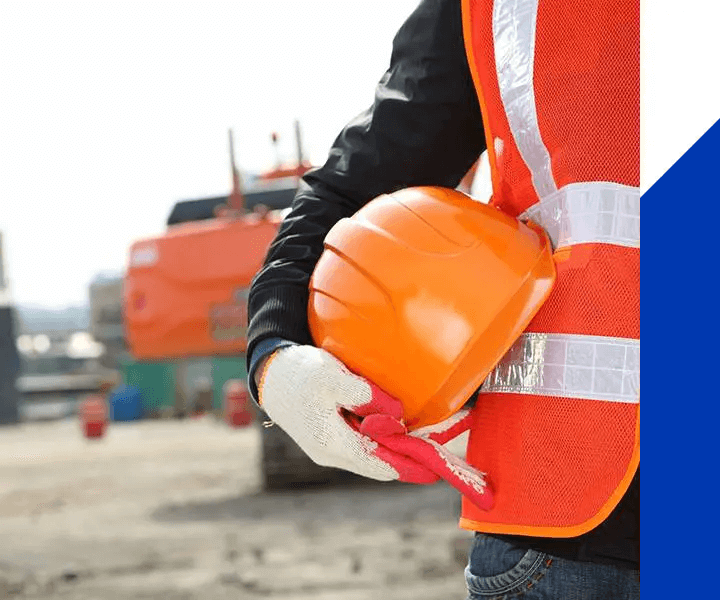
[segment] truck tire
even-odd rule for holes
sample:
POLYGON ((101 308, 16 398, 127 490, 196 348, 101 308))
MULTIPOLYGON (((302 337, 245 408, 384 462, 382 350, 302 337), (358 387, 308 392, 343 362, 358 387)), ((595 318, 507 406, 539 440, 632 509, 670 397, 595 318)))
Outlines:
POLYGON ((268 490, 276 490, 306 487, 310 485, 334 484, 364 479, 359 476, 343 470, 316 465, 280 427, 274 425, 269 427, 262 427, 262 473, 264 488, 268 490))

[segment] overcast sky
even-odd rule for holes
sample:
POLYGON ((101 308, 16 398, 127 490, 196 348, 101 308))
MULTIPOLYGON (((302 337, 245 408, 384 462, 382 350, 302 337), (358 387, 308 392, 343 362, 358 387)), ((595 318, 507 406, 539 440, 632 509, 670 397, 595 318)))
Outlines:
MULTIPOLYGON (((269 135, 277 130, 284 158, 294 157, 293 119, 301 120, 306 150, 315 164, 321 163, 339 128, 371 102, 374 86, 388 65, 393 34, 416 5, 418 0, 254 0, 226 2, 12 2, 0 1, 0 230, 4 232, 7 269, 14 301, 55 307, 86 302, 88 282, 100 271, 122 271, 130 242, 140 237, 161 233, 172 205, 178 200, 224 194, 229 188, 227 129, 234 128, 238 161, 243 169, 255 172, 272 166, 275 158, 269 135)), ((643 189, 658 178, 718 117, 720 101, 716 79, 707 72, 708 56, 718 55, 717 4, 686 0, 672 14, 662 2, 651 11, 643 0, 643 189), (692 90, 692 111, 687 104, 687 90, 692 90), (678 121, 677 105, 686 103, 678 121)))
POLYGON ((242 169, 257 171, 272 167, 276 158, 270 139, 271 131, 279 132, 282 156, 290 161, 295 155, 293 119, 300 119, 306 150, 315 163, 322 162, 339 128, 372 101, 374 86, 388 65, 393 34, 417 4, 417 0, 311 1, 264 1, 228 2, 94 2, 0 3, 0 230, 4 231, 6 262, 14 301, 51 306, 86 302, 88 282, 101 270, 122 270, 130 242, 139 237, 161 233, 172 206, 176 200, 226 194, 230 184, 227 128, 234 129, 237 159, 242 169))

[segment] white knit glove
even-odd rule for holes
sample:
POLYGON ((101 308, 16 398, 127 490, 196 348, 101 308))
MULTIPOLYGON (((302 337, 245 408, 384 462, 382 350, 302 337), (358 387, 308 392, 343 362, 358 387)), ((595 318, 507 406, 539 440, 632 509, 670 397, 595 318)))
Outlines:
POLYGON ((269 417, 287 433, 317 464, 344 469, 372 479, 385 481, 398 480, 416 483, 433 483, 443 478, 482 508, 491 508, 493 497, 483 474, 452 454, 441 445, 467 430, 471 419, 468 411, 461 412, 442 423, 409 434, 402 421, 402 405, 374 384, 350 372, 345 365, 329 353, 316 347, 299 345, 282 348, 273 353, 264 365, 258 387, 260 403, 269 417))
POLYGON ((310 346, 291 346, 279 350, 270 357, 264 368, 258 388, 260 403, 270 418, 278 425, 319 465, 337 467, 374 479, 387 481, 397 479, 399 474, 393 467, 373 454, 378 444, 353 430, 340 414, 342 407, 350 411, 371 402, 373 392, 368 382, 352 373, 339 361, 326 351, 310 346))

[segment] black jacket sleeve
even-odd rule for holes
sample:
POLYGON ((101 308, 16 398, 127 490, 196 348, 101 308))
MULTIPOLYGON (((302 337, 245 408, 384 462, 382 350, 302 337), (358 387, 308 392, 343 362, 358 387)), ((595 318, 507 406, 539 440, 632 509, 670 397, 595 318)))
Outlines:
POLYGON ((377 86, 373 105, 350 122, 336 139, 323 166, 307 173, 302 180, 290 210, 270 248, 263 267, 254 278, 249 297, 248 361, 258 342, 271 336, 303 344, 312 344, 307 322, 308 282, 321 253, 326 234, 337 221, 352 214, 378 195, 417 185, 455 186, 486 147, 479 106, 466 57, 462 33, 461 4, 459 0, 423 0, 394 37, 390 66, 377 86))

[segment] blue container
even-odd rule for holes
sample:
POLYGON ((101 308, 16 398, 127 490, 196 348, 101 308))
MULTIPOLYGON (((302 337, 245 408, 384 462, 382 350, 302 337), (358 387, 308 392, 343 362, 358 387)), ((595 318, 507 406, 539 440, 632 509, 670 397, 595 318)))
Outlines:
POLYGON ((120 385, 111 392, 108 399, 112 421, 129 421, 141 419, 143 415, 143 399, 142 392, 136 387, 124 385, 120 385))

